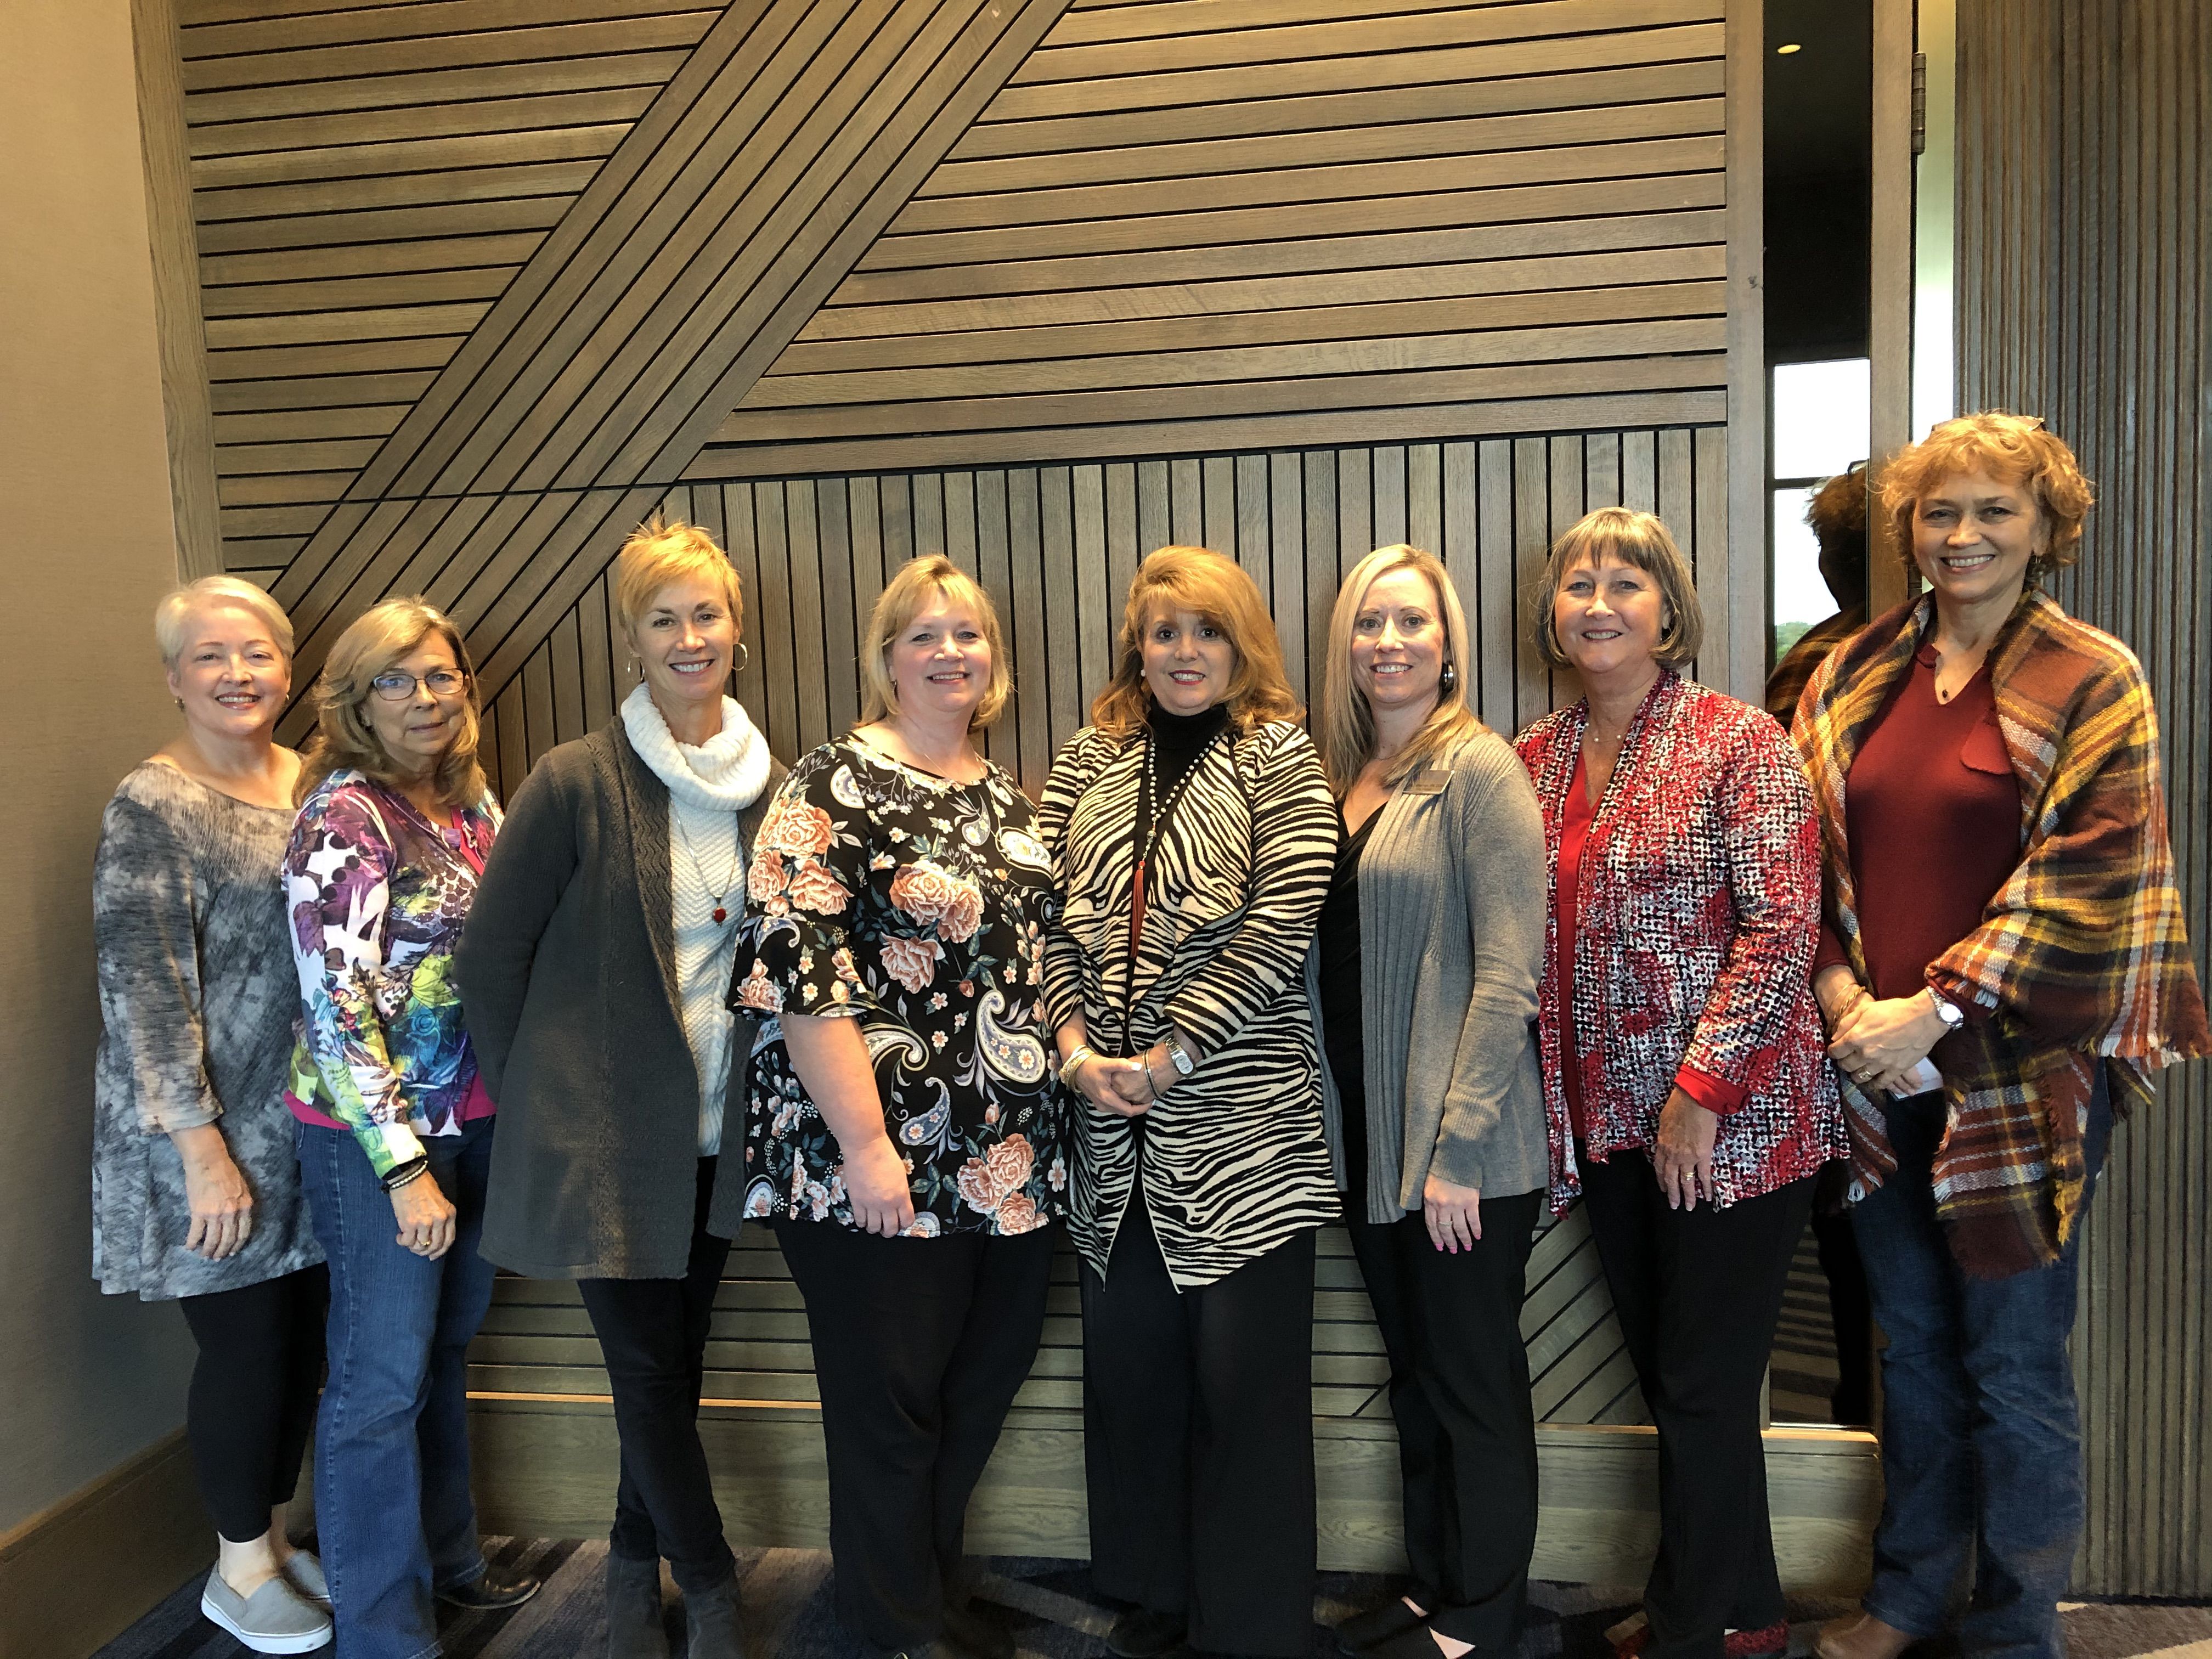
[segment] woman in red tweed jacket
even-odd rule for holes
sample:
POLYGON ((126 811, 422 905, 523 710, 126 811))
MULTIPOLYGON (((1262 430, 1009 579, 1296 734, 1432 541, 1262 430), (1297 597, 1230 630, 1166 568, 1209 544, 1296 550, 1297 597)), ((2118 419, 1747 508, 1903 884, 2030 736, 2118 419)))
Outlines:
POLYGON ((1645 1615, 1613 1632, 1620 1650, 1681 1659, 1780 1654, 1788 1635, 1767 1519, 1759 1416, 1761 1387, 1790 1259, 1809 1213, 1814 1172, 1845 1150, 1842 1121, 1808 974, 1821 915, 1817 837, 1811 793, 1787 736, 1765 713, 1681 677, 1702 636, 1702 616, 1686 564, 1664 526, 1652 515, 1608 507, 1586 516, 1553 548, 1539 599, 1537 648, 1548 664, 1577 671, 1586 698, 1534 724, 1516 741, 1545 814, 1551 902, 1539 1013, 1555 1212, 1582 1196, 1632 1358, 1660 1437, 1661 1547, 1645 1594, 1645 1615))

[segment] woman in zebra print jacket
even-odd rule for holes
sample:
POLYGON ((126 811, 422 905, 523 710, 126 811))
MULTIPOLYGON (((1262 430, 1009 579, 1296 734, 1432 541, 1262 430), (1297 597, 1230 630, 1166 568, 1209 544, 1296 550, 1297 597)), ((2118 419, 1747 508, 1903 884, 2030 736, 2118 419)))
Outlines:
POLYGON ((1166 547, 1148 556, 1132 585, 1113 678, 1056 759, 1039 808, 1056 890, 1044 954, 1047 1005, 1078 1107, 1069 1229, 1083 1260, 1087 1464, 1094 1580, 1128 1605, 1108 1638, 1122 1659, 1149 1659, 1185 1643, 1200 1651, 1303 1656, 1309 1649, 1316 1526, 1310 1389, 1314 1231, 1337 1214, 1303 964, 1336 853, 1335 810, 1316 753, 1300 726, 1273 629, 1252 580, 1227 558, 1204 549, 1166 547))

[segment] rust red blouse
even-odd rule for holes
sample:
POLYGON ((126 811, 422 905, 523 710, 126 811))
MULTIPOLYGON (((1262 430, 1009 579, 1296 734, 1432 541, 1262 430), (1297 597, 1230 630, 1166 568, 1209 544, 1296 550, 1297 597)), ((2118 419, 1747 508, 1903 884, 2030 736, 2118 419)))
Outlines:
POLYGON ((1540 990, 1540 1036, 1550 1126, 1553 1206, 1563 1210, 1581 1190, 1565 1079, 1571 1066, 1582 1104, 1580 1133, 1590 1158, 1650 1144, 1668 1093, 1698 1076, 1740 1093, 1741 1104, 1721 1122, 1713 1165, 1721 1204, 1755 1196, 1809 1174, 1845 1150, 1842 1121, 1809 975, 1820 913, 1818 843, 1810 790, 1787 737, 1765 712, 1668 672, 1655 684, 1628 729, 1613 775, 1589 823, 1565 902, 1560 896, 1563 842, 1588 712, 1580 703, 1538 720, 1516 741, 1544 811, 1552 884, 1545 981, 1540 990), (1561 1000, 1563 969, 1572 973, 1571 1003, 1561 1000), (1563 920, 1572 962, 1561 960, 1563 920))
MULTIPOLYGON (((1886 1000, 1908 996, 1924 988, 1929 967, 1981 926, 1988 902, 2019 864, 2021 853, 2021 793, 1997 721, 1993 685, 1985 665, 1947 705, 1935 696, 1936 652, 1932 643, 1923 646, 1852 763, 1846 786, 1844 815, 1871 994, 1886 1000)), ((1831 924, 1824 927, 1814 971, 1848 960, 1831 924)), ((1960 1005, 1970 1021, 1986 1020, 1989 1010, 1970 1000, 1960 1005)))

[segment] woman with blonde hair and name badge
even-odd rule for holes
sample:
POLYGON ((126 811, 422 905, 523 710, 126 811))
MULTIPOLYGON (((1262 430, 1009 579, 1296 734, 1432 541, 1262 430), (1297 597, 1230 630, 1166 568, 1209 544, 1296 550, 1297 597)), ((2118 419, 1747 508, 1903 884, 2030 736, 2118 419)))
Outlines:
POLYGON ((1005 707, 1012 677, 995 611, 980 585, 939 555, 906 564, 876 600, 861 650, 864 723, 799 760, 773 803, 756 842, 733 1000, 763 1025, 750 1083, 746 1214, 769 1218, 805 1305, 821 1393, 838 1618, 866 1652, 1012 1659, 1013 1637, 973 1605, 964 1565, 965 1510, 1042 1336, 1056 1218, 1067 1185, 1063 1100, 1051 1065, 1040 986, 1048 866, 1030 801, 974 740, 1005 707))

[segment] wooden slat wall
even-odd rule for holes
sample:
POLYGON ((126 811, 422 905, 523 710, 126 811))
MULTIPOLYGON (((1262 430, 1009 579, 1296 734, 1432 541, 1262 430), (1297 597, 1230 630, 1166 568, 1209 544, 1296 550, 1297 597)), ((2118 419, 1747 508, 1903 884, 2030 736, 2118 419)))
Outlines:
MULTIPOLYGON (((2201 975, 2212 938, 2212 479, 2205 389, 2212 381, 2212 325, 2204 300, 2211 278, 2212 20, 2198 0, 1963 0, 1959 9, 1958 336, 1961 407, 1999 406, 2040 415, 2076 448, 2100 494, 2080 566, 2053 584, 2062 604, 2125 640, 2143 659, 2158 697, 2177 856, 2201 975)), ((2076 1362, 2083 1407, 2091 1522, 2075 1583, 2085 1593, 2212 1596, 2212 1078, 2202 1063, 2166 1073, 2159 1106, 2121 1129, 2087 1227, 2076 1362)))
MULTIPOLYGON (((1578 1212, 1540 1232, 1532 1255, 1522 1331, 1529 1352, 1534 1404, 1540 1420, 1562 1425, 1637 1425, 1649 1420, 1599 1279, 1589 1231, 1578 1212)), ((719 1291, 707 1352, 706 1399, 717 1407, 819 1405, 804 1304, 769 1227, 757 1225, 743 1232, 719 1291)), ((469 1389, 482 1396, 507 1399, 609 1398, 601 1350, 572 1283, 501 1277, 483 1330, 471 1349, 469 1389)), ((1332 1422, 1389 1423, 1388 1364, 1348 1237, 1337 1227, 1321 1233, 1314 1311, 1314 1416, 1332 1422)), ((1056 1259, 1041 1352, 1015 1403, 1026 1426, 1072 1429, 1081 1407, 1082 1348, 1076 1258, 1064 1244, 1056 1259)))
POLYGON ((714 21, 718 7, 638 4, 637 0, 464 0, 326 11, 258 0, 179 0, 187 128, 227 567, 275 579, 455 352, 714 21))
MULTIPOLYGON (((1316 684, 1327 616, 1342 573, 1374 546, 1407 538, 1437 551, 1455 576, 1477 644, 1471 682, 1482 717, 1509 733, 1553 706, 1553 684, 1528 647, 1525 593, 1553 538, 1592 507, 1624 503, 1656 511, 1670 523, 1706 585, 1724 579, 1727 433, 1707 427, 951 471, 859 475, 678 486, 656 505, 709 527, 732 551, 747 598, 750 659, 737 689, 780 753, 793 757, 844 730, 858 717, 855 642, 884 577, 913 553, 941 550, 981 578, 1000 605, 1015 670, 1016 695, 987 746, 1032 790, 1103 684, 1130 574, 1144 551, 1169 540, 1198 541, 1234 554, 1273 605, 1291 679, 1304 696, 1316 684)), ((630 683, 599 578, 495 696, 489 735, 510 789, 543 751, 604 721, 630 683)), ((604 564, 618 537, 611 530, 592 553, 604 564)))
POLYGON ((1721 0, 1538 0, 1538 3, 1395 6, 1177 3, 1073 6, 691 464, 693 479, 820 471, 1286 447, 1360 436, 1391 441, 1723 418, 1724 71, 1721 0))

